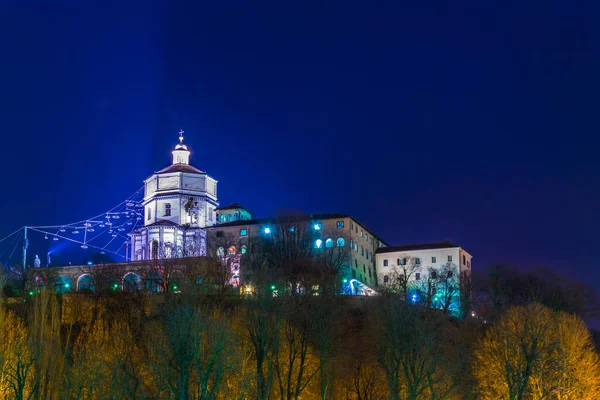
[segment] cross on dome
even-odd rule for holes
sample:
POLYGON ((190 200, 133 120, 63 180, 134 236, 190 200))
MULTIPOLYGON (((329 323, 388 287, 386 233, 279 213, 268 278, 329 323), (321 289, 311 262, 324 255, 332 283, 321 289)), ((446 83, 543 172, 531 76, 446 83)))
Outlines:
POLYGON ((180 130, 179 135, 179 140, 182 145, 183 142, 183 138, 184 140, 183 135, 184 131, 182 130, 180 130))

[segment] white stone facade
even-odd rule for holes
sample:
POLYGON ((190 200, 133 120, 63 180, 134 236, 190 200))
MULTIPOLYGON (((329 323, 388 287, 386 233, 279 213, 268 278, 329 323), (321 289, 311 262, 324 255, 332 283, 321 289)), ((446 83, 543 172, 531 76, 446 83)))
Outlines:
POLYGON ((206 228, 218 222, 215 209, 219 206, 217 194, 217 181, 202 171, 189 164, 189 151, 183 143, 183 136, 173 151, 173 161, 171 165, 155 173, 144 181, 145 189, 143 202, 144 212, 144 226, 130 233, 131 243, 130 260, 135 261, 179 257, 201 256, 206 254, 206 228))
POLYGON ((402 273, 402 269, 407 266, 401 263, 412 263, 413 273, 410 277, 410 282, 415 282, 418 280, 426 280, 428 274, 431 269, 438 270, 447 264, 452 264, 456 269, 459 275, 466 271, 469 275, 471 270, 472 255, 459 246, 445 243, 440 243, 437 247, 433 244, 423 245, 421 249, 419 246, 408 246, 388 247, 377 252, 375 256, 379 283, 384 286, 395 275, 402 273))

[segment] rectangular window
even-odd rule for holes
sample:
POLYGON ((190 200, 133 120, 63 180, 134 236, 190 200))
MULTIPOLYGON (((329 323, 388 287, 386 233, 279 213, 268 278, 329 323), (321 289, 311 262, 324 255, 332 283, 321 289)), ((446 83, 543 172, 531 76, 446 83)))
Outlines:
POLYGON ((247 229, 240 229, 240 233, 239 231, 240 236, 247 236, 247 229))
POLYGON ((384 275, 383 279, 385 284, 386 283, 389 281, 389 277, 388 275, 384 275))
POLYGON ((222 237, 224 236, 224 232, 222 231, 217 231, 216 233, 216 237, 222 237))
POLYGON ((406 258, 401 258, 403 259, 399 259, 399 265, 403 265, 402 266, 406 265, 406 258))
POLYGON ((147 211, 147 219, 150 220, 151 218, 151 208, 148 208, 147 211))
POLYGON ((420 258, 416 258, 415 261, 415 262, 417 265, 421 264, 421 262, 420 258))
POLYGON ((344 221, 337 221, 337 228, 344 228, 344 221))
POLYGON ((463 255, 463 264, 467 265, 466 264, 466 257, 467 256, 463 255))
POLYGON ((360 234, 360 236, 363 237, 363 232, 361 229, 360 234))
POLYGON ((451 278, 453 277, 453 273, 452 271, 448 271, 447 276, 449 277, 447 278, 451 278))
POLYGON ((448 262, 452 262, 452 255, 448 255, 448 262))
POLYGON ((431 278, 433 279, 437 279, 437 273, 436 271, 432 271, 431 274, 431 278))
POLYGON ((389 260, 385 259, 383 261, 383 266, 388 266, 388 261, 389 260))
POLYGON ((371 236, 370 241, 370 243, 373 244, 373 239, 371 236))
POLYGON ((432 257, 432 263, 436 263, 436 257, 434 257, 436 256, 432 257))
POLYGON ((420 273, 415 273, 415 280, 420 280, 420 273))
POLYGON ((352 270, 352 275, 353 279, 356 279, 356 274, 355 270, 352 270))
POLYGON ((166 203, 165 206, 165 210, 164 215, 167 216, 171 216, 171 205, 170 203, 166 203))
POLYGON ((366 273, 366 268, 364 263, 363 266, 363 272, 366 273))
POLYGON ((368 271, 369 275, 369 278, 372 278, 372 275, 370 267, 368 271))
POLYGON ((350 224, 350 228, 352 231, 353 227, 353 223, 351 220, 350 224))
POLYGON ((355 268, 358 269, 358 264, 356 258, 355 261, 355 268))

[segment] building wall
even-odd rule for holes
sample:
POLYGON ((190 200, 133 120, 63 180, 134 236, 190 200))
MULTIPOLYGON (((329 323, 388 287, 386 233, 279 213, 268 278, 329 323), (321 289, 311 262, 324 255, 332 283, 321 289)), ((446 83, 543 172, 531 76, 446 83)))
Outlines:
MULTIPOLYGON (((459 247, 453 248, 445 248, 426 250, 420 250, 402 251, 376 254, 376 267, 378 271, 378 279, 381 284, 385 284, 386 277, 391 278, 395 271, 399 271, 400 266, 397 262, 403 258, 412 259, 420 259, 420 267, 417 271, 421 280, 427 279, 428 269, 433 268, 438 269, 443 267, 447 263, 451 263, 455 265, 459 273, 466 271, 470 271, 472 256, 463 249, 459 247), (384 265, 387 259, 388 266, 384 265)), ((412 274, 411 281, 413 282, 417 280, 416 274, 412 274)))
MULTIPOLYGON (((332 245, 336 248, 341 237, 344 241, 344 247, 349 248, 352 244, 347 265, 341 270, 342 278, 351 279, 356 279, 365 284, 372 287, 377 286, 377 277, 375 265, 375 250, 384 245, 380 240, 350 217, 336 217, 338 218, 320 219, 314 218, 302 223, 310 223, 312 247, 316 247, 316 241, 321 239, 321 246, 325 248, 330 238, 332 245), (314 229, 314 224, 320 224, 320 229, 314 229)), ((265 228, 278 229, 267 222, 257 224, 253 221, 249 221, 248 225, 241 222, 231 225, 218 225, 209 229, 209 243, 212 236, 219 242, 217 235, 223 238, 229 238, 232 242, 229 246, 235 246, 238 252, 243 245, 249 246, 253 238, 256 238, 264 233, 265 228), (240 236, 240 231, 245 231, 245 236, 240 236)))

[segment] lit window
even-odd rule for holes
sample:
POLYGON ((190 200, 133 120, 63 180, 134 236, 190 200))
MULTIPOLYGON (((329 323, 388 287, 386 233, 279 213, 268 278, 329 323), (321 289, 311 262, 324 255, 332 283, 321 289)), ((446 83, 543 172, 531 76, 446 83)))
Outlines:
POLYGON ((330 248, 334 247, 334 243, 332 239, 331 238, 327 238, 325 242, 325 247, 330 248))
POLYGON ((389 260, 385 259, 383 261, 383 266, 388 266, 388 261, 389 260))
POLYGON ((217 251, 218 256, 223 256, 224 254, 224 249, 223 247, 219 247, 217 251))
POLYGON ((313 226, 314 230, 321 230, 322 228, 322 224, 320 223, 315 223, 313 226))
POLYGON ((415 280, 420 280, 420 273, 415 273, 415 280))
POLYGON ((351 250, 353 247, 353 242, 354 241, 350 240, 350 246, 351 250))
POLYGON ((370 241, 370 243, 373 244, 373 239, 371 236, 370 241))
POLYGON ((452 262, 453 258, 452 259, 452 255, 448 255, 448 262, 452 262))
POLYGON ((345 242, 344 238, 341 238, 341 237, 337 239, 336 243, 338 247, 342 247, 345 246, 345 242))
POLYGON ((371 252, 369 259, 370 258, 371 263, 373 260, 373 256, 371 252))
POLYGON ((242 245, 241 248, 241 254, 246 254, 248 250, 248 249, 246 245, 242 245))
POLYGON ((403 258, 399 260, 399 265, 406 265, 406 258, 403 258))
POLYGON ((319 248, 318 249, 322 248, 322 243, 324 242, 320 239, 317 239, 315 242, 315 248, 319 248))
POLYGON ((436 263, 436 257, 434 257, 436 256, 432 257, 432 263, 436 263))
POLYGON ((233 220, 232 215, 233 214, 228 214, 227 217, 228 222, 231 222, 233 220))
POLYGON ((356 242, 354 243, 355 251, 358 252, 358 246, 356 242))
POLYGON ((379 248, 379 242, 376 243, 376 248, 379 248))
POLYGON ((337 228, 344 228, 344 221, 337 221, 337 228))
POLYGON ((220 217, 220 221, 222 222, 226 222, 226 220, 227 216, 224 214, 223 213, 220 217))
POLYGON ((358 233, 358 228, 359 227, 355 226, 355 233, 358 233))
POLYGON ((240 229, 240 233, 239 231, 240 236, 247 236, 247 229, 240 229))
POLYGON ((170 203, 166 203, 165 205, 164 216, 171 216, 171 205, 170 203))
POLYGON ((360 236, 363 237, 363 232, 361 229, 360 234, 360 236))
POLYGON ((289 232, 295 232, 295 226, 293 225, 289 228, 289 232))
POLYGON ((415 261, 416 264, 421 264, 421 262, 420 258, 416 258, 415 261))
POLYGON ((264 233, 267 234, 271 234, 271 229, 267 227, 265 228, 264 229, 264 233))

